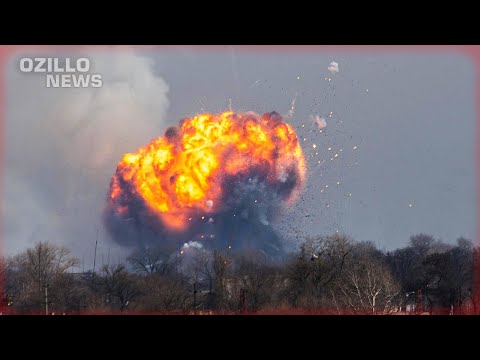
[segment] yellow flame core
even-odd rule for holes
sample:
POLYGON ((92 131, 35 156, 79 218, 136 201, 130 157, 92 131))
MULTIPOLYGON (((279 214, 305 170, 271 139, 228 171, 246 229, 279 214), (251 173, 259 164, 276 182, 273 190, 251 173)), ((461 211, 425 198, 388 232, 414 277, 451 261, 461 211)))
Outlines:
MULTIPOLYGON (((115 205, 116 199, 122 196, 123 192, 120 182, 129 184, 129 191, 140 196, 151 211, 160 218, 165 226, 172 230, 180 230, 185 228, 192 213, 199 210, 209 213, 213 213, 221 209, 220 201, 224 195, 222 184, 225 176, 245 173, 254 168, 260 169, 269 183, 280 182, 286 171, 295 171, 297 178, 297 189, 302 186, 305 178, 305 162, 302 150, 293 128, 287 123, 252 113, 238 114, 228 111, 217 115, 203 114, 183 120, 175 135, 168 137, 159 137, 146 146, 141 148, 134 154, 125 154, 117 166, 117 170, 112 179, 109 197, 110 203, 120 215, 126 212, 128 207, 115 205)), ((296 191, 292 191, 291 196, 285 201, 290 202, 294 200, 296 191)))

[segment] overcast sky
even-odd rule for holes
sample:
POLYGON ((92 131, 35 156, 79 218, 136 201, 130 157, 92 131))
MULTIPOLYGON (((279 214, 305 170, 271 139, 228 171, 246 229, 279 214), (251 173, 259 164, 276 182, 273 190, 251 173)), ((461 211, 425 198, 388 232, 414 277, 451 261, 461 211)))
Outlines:
POLYGON ((6 170, 4 205, 4 251, 8 254, 21 250, 40 240, 49 240, 70 246, 78 257, 90 258, 98 228, 102 256, 123 253, 108 239, 99 219, 110 178, 122 153, 135 151, 182 118, 201 112, 221 112, 231 106, 234 111, 277 112, 286 115, 296 97, 294 116, 287 119, 295 128, 308 161, 308 182, 302 197, 284 216, 277 228, 280 233, 327 234, 339 230, 358 240, 369 240, 386 250, 406 245, 410 235, 423 231, 452 244, 460 235, 474 239, 476 227, 474 175, 474 66, 467 57, 456 53, 364 52, 299 50, 294 48, 264 51, 231 48, 201 50, 189 48, 147 50, 138 55, 121 52, 85 53, 93 62, 93 71, 104 76, 104 87, 100 89, 46 89, 43 75, 21 74, 18 70, 18 55, 9 64, 7 77, 6 170), (321 133, 310 118, 313 114, 326 118, 327 126, 321 133), (327 69, 332 60, 339 64, 339 73, 331 74, 327 69))

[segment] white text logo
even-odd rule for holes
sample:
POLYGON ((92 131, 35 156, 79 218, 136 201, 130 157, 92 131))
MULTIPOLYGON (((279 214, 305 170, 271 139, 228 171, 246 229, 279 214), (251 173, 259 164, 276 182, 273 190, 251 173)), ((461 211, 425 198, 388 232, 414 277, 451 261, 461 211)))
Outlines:
POLYGON ((99 74, 92 74, 88 73, 90 69, 90 61, 86 58, 79 58, 75 60, 68 57, 64 58, 47 58, 41 57, 29 58, 25 57, 20 59, 20 71, 24 73, 45 73, 46 77, 46 87, 50 88, 80 88, 91 87, 98 88, 103 85, 102 76, 99 74))

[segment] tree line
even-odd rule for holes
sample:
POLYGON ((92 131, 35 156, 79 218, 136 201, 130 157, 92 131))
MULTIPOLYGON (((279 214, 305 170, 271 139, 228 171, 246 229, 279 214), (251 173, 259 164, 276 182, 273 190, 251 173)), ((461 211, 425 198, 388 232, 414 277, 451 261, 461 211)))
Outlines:
POLYGON ((474 262, 479 256, 479 251, 470 240, 459 238, 455 245, 446 244, 427 234, 412 235, 407 246, 391 251, 382 251, 370 242, 358 242, 342 234, 305 238, 298 250, 279 260, 274 260, 259 251, 237 253, 227 250, 206 251, 202 249, 189 249, 188 253, 165 246, 136 250, 122 263, 105 265, 98 271, 74 272, 80 261, 65 248, 43 241, 15 256, 0 259, 0 313, 4 314, 163 313, 195 314, 280 313, 362 314, 479 314, 480 285, 475 280, 474 262))

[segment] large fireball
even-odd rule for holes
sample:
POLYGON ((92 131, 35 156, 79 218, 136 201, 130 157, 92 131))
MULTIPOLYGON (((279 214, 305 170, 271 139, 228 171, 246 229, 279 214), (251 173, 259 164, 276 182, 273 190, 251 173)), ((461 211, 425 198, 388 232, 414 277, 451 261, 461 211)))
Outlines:
POLYGON ((134 219, 138 226, 146 224, 153 228, 161 228, 171 233, 185 232, 193 225, 192 218, 205 217, 213 222, 211 216, 268 203, 268 208, 291 204, 300 190, 305 179, 305 161, 296 134, 277 112, 262 114, 225 112, 220 114, 203 114, 182 120, 179 125, 168 129, 163 137, 159 137, 135 153, 124 155, 113 175, 107 200, 107 215, 118 220, 134 219), (248 193, 255 194, 255 200, 248 193))

